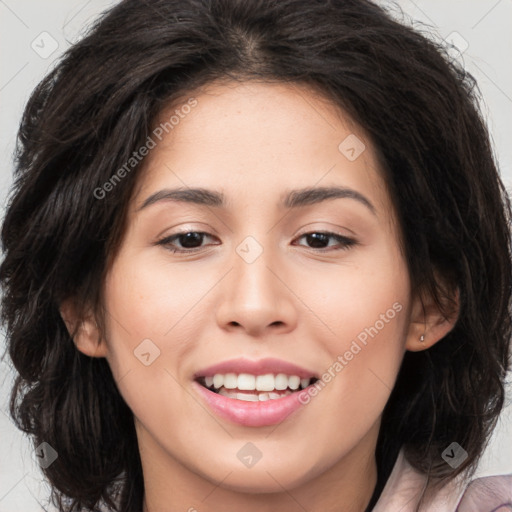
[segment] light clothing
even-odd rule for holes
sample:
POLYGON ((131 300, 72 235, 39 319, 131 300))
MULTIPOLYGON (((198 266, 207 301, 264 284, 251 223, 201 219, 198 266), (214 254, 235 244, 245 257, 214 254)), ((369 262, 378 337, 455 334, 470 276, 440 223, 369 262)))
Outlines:
MULTIPOLYGON (((429 500, 424 500, 420 509, 421 512, 512 512, 512 474, 508 474, 474 479, 468 486, 461 475, 448 483, 438 491, 436 495, 429 500)), ((372 512, 414 512, 426 479, 425 475, 414 469, 407 461, 402 451, 400 451, 392 471, 378 500, 372 512)))

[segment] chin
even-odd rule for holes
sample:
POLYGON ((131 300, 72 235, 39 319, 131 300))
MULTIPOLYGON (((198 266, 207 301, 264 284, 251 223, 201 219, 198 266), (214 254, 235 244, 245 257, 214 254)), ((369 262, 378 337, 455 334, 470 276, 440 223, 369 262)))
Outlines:
MULTIPOLYGON (((247 494, 268 494, 282 492, 284 488, 288 490, 295 488, 305 479, 305 475, 298 476, 295 479, 292 475, 285 476, 284 472, 277 472, 261 470, 257 473, 253 473, 253 469, 249 470, 235 470, 220 484, 222 488, 232 491, 247 494)), ((213 484, 218 485, 219 474, 214 475, 213 484)))

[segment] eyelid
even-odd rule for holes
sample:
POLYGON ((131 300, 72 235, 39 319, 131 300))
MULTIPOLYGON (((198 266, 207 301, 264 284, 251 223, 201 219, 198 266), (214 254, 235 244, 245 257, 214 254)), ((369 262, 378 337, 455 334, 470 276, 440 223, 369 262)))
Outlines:
MULTIPOLYGON (((165 247, 169 245, 173 241, 177 239, 181 236, 190 233, 195 233, 210 238, 216 238, 215 236, 207 232, 198 230, 190 229, 186 229, 181 231, 176 232, 158 239, 155 245, 160 245, 165 247)), ((197 248, 187 249, 170 249, 167 247, 168 250, 174 253, 186 253, 190 254, 198 252, 202 250, 208 246, 201 246, 197 248)))
MULTIPOLYGON (((329 238, 337 240, 341 247, 328 247, 321 248, 307 247, 306 245, 296 244, 317 253, 325 253, 338 252, 342 250, 347 250, 351 247, 359 245, 359 243, 355 238, 344 235, 340 233, 326 230, 316 229, 310 229, 299 234, 291 241, 294 242, 308 235, 315 234, 325 235, 329 238)), ((204 231, 189 229, 185 229, 164 237, 158 240, 154 245, 160 245, 166 247, 171 253, 191 254, 198 253, 208 247, 202 245, 198 247, 185 249, 175 248, 169 248, 170 244, 181 236, 189 233, 193 233, 201 235, 205 238, 217 238, 216 236, 204 231)), ((213 245, 219 245, 218 243, 213 245)))
MULTIPOLYGON (((313 229, 297 235, 294 239, 294 241, 299 239, 307 235, 314 234, 320 234, 328 236, 330 238, 336 239, 343 245, 338 248, 328 248, 330 247, 322 248, 316 248, 306 247, 315 252, 322 253, 339 252, 337 251, 345 250, 360 244, 354 237, 343 235, 343 234, 331 231, 318 229, 318 230, 313 229)), ((300 246, 307 247, 300 244, 300 246)))

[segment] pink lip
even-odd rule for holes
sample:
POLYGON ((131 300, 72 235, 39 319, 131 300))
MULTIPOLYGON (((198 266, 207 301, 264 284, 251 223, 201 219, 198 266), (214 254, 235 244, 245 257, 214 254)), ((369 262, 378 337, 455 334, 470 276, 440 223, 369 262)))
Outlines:
POLYGON ((246 373, 254 375, 262 375, 270 373, 276 374, 281 373, 289 375, 296 375, 302 378, 319 378, 316 373, 300 367, 292 363, 286 361, 273 358, 266 358, 255 361, 244 358, 239 358, 226 361, 210 366, 195 373, 193 377, 195 379, 200 377, 213 376, 219 373, 223 374, 230 373, 246 373))
POLYGON ((195 380, 193 384, 199 393, 204 399, 212 411, 225 419, 238 424, 249 427, 257 427, 274 425, 281 422, 292 413, 297 410, 303 405, 299 399, 300 392, 304 394, 305 390, 299 391, 278 399, 256 402, 245 401, 229 398, 211 391, 204 387, 195 380))
POLYGON ((300 394, 306 390, 297 391, 278 399, 270 399, 265 401, 253 402, 229 398, 209 390, 198 382, 199 377, 211 377, 216 374, 237 373, 235 374, 246 373, 254 375, 274 374, 283 373, 287 375, 295 375, 301 378, 318 378, 316 373, 286 361, 273 358, 266 358, 255 361, 245 358, 239 358, 221 362, 198 371, 193 376, 194 380, 193 384, 212 411, 225 419, 244 426, 257 427, 273 425, 279 423, 303 405, 299 399, 300 394))

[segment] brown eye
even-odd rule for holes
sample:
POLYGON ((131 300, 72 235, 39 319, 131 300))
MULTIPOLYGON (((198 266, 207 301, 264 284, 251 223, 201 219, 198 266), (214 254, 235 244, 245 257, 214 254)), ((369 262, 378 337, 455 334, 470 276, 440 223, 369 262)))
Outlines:
POLYGON ((186 232, 177 233, 162 239, 157 244, 163 246, 172 252, 194 252, 203 247, 202 243, 206 237, 213 237, 207 233, 203 232, 186 231, 186 232), (176 247, 176 243, 179 243, 178 247, 176 247))
POLYGON ((338 250, 347 249, 357 243, 354 239, 333 233, 329 232, 311 232, 301 235, 298 239, 304 238, 310 248, 319 250, 330 249, 329 244, 330 240, 335 240, 338 244, 338 248, 335 246, 333 250, 338 250))

